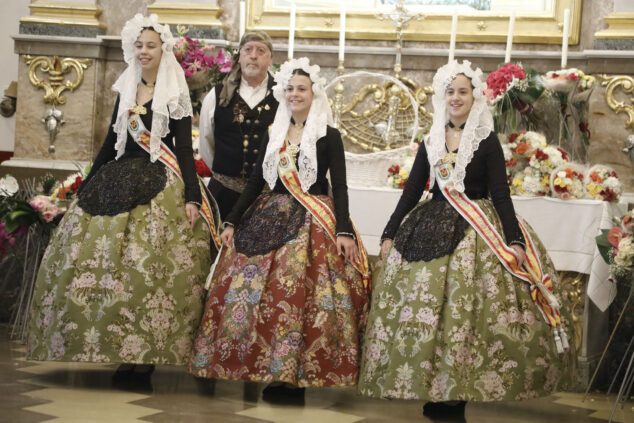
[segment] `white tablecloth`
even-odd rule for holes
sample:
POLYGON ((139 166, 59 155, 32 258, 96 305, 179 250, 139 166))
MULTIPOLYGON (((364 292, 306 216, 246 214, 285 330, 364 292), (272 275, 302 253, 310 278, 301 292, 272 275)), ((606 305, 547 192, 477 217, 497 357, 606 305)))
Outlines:
MULTIPOLYGON (((546 197, 512 197, 517 213, 521 216, 533 227, 548 251, 557 270, 562 271, 573 271, 589 274, 588 295, 601 311, 606 309, 616 294, 616 287, 608 281, 609 269, 601 257, 596 246, 595 237, 600 233, 600 229, 609 229, 612 225, 612 217, 621 215, 624 210, 623 206, 594 200, 563 200, 546 197)), ((349 188, 350 213, 361 235, 368 252, 373 255, 378 255, 381 234, 403 191, 389 188, 349 188)))

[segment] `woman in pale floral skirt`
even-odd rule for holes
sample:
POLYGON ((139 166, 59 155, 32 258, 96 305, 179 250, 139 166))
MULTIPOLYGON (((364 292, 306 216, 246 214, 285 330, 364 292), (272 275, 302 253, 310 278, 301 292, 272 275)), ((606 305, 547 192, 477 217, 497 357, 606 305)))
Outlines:
POLYGON ((485 87, 480 69, 473 70, 468 62, 453 61, 439 70, 433 81, 434 121, 429 136, 420 147, 408 181, 400 200, 383 233, 381 253, 385 263, 373 276, 373 292, 360 372, 359 391, 364 395, 380 398, 418 399, 426 401, 424 415, 463 414, 466 401, 498 401, 526 399, 548 394, 569 387, 576 363, 574 350, 567 341, 572 338, 571 317, 552 263, 535 233, 515 215, 508 188, 502 149, 493 128, 493 121, 483 94, 485 87), (418 204, 429 178, 433 198, 418 204))
MULTIPOLYGON (((28 341, 28 359, 114 363, 129 363, 118 375, 132 373, 133 364, 184 364, 190 353, 193 335, 201 316, 205 280, 211 261, 209 204, 196 176, 191 143, 191 105, 184 75, 172 52, 174 41, 168 26, 159 24, 156 15, 149 17, 138 15, 126 23, 122 33, 123 56, 128 66, 113 87, 118 96, 108 135, 79 194, 79 199, 70 206, 53 237, 42 261, 34 296, 28 341)), ((144 373, 150 373, 154 366, 144 366, 144 373)))

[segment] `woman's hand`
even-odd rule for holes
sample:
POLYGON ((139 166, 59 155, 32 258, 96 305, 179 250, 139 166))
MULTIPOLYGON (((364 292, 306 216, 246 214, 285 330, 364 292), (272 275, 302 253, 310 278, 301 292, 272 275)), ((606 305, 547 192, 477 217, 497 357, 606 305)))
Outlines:
POLYGON ((233 245, 234 227, 232 226, 226 225, 220 236, 221 240, 226 247, 231 248, 233 247, 233 245))
POLYGON ((386 259, 387 254, 393 243, 394 242, 390 239, 385 239, 381 244, 381 259, 384 260, 386 259))
POLYGON ((525 252, 522 246, 521 246, 517 244, 514 244, 510 246, 515 252, 517 257, 518 267, 518 268, 521 267, 525 260, 526 256, 525 252))
POLYGON ((195 224, 199 217, 199 211, 198 206, 194 203, 186 203, 185 206, 185 210, 187 218, 190 223, 191 228, 193 229, 195 224))
POLYGON ((347 261, 351 261, 358 256, 358 250, 356 242, 353 238, 346 236, 337 236, 336 242, 337 250, 339 254, 344 256, 347 261))

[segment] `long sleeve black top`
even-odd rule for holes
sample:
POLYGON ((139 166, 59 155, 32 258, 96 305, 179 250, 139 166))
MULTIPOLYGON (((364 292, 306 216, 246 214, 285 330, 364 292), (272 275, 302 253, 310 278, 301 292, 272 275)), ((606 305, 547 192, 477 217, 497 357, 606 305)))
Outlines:
MULTIPOLYGON (((501 220, 505 237, 508 244, 518 243, 524 245, 524 239, 516 217, 507 181, 503 151, 496 134, 492 131, 487 138, 482 140, 471 161, 467 166, 464 182, 466 196, 472 200, 490 197, 501 220)), ((410 212, 420 199, 423 193, 430 174, 430 167, 424 142, 419 149, 409 177, 400 199, 382 234, 382 239, 393 239, 405 215, 410 212)), ((433 201, 447 201, 436 183, 432 189, 433 201)))
MULTIPOLYGON (((192 125, 191 117, 185 117, 179 120, 169 119, 169 132, 162 140, 176 155, 185 186, 185 202, 201 203, 202 199, 195 168, 193 154, 191 129, 192 125)), ((87 181, 91 179, 104 164, 116 158, 115 146, 117 139, 117 135, 114 131, 113 126, 116 120, 119 104, 119 98, 117 97, 108 133, 102 146, 83 185, 85 186, 87 181)), ((135 142, 128 132, 125 151, 122 157, 139 157, 150 154, 135 142)), ((151 131, 152 113, 151 106, 152 100, 143 105, 148 112, 140 117, 146 128, 151 131)))
MULTIPOLYGON (((326 135, 318 140, 316 144, 318 168, 316 181, 309 189, 309 193, 315 195, 328 194, 329 186, 326 174, 330 170, 336 222, 336 229, 338 234, 353 234, 353 228, 349 216, 348 196, 346 178, 345 157, 342 139, 338 130, 328 126, 326 135)), ((239 200, 225 220, 235 226, 239 223, 242 215, 262 191, 265 184, 263 176, 262 165, 269 140, 268 132, 262 141, 257 163, 239 200)), ((278 177, 273 191, 280 193, 289 193, 278 177)))

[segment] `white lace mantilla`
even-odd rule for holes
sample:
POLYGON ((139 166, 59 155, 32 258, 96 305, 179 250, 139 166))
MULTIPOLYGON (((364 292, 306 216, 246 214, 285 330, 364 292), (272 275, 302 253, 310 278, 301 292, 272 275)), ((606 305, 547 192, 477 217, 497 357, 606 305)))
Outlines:
POLYGON ((487 137, 494 128, 492 115, 486 103, 484 92, 487 86, 480 68, 472 69, 470 61, 464 60, 461 64, 454 60, 438 70, 433 79, 432 87, 434 91, 432 102, 434 109, 434 117, 430 133, 425 140, 430 166, 430 190, 435 184, 435 174, 433 170, 446 154, 445 129, 449 119, 449 114, 446 106, 445 95, 446 89, 457 75, 463 74, 470 79, 473 87, 474 101, 468 117, 461 137, 454 170, 448 183, 452 183, 457 191, 464 192, 464 180, 467 166, 471 160, 481 141, 487 137))
POLYGON ((189 91, 182 68, 173 54, 174 39, 168 25, 159 24, 157 15, 153 14, 148 17, 138 14, 127 22, 121 33, 124 59, 128 66, 113 85, 113 90, 119 93, 119 106, 115 123, 112 127, 117 134, 117 140, 115 146, 118 158, 122 156, 125 150, 127 135, 128 112, 137 105, 136 100, 137 87, 141 80, 141 67, 135 56, 135 42, 144 28, 152 28, 161 36, 163 53, 160 61, 151 108, 153 112, 151 128, 150 150, 151 162, 156 161, 160 154, 161 139, 169 133, 169 117, 177 120, 192 115, 192 109, 189 91))
POLYGON ((263 177, 273 190, 278 177, 279 152, 285 141, 290 123, 291 113, 285 97, 285 91, 295 69, 301 69, 310 75, 314 97, 303 131, 299 145, 298 170, 302 191, 307 192, 317 179, 317 169, 316 142, 326 135, 327 125, 332 125, 333 121, 332 114, 324 88, 324 79, 319 76, 320 67, 316 65, 309 65, 308 58, 304 57, 285 62, 274 76, 276 84, 273 88, 273 93, 279 104, 274 120, 269 130, 269 141, 263 163, 263 177))

